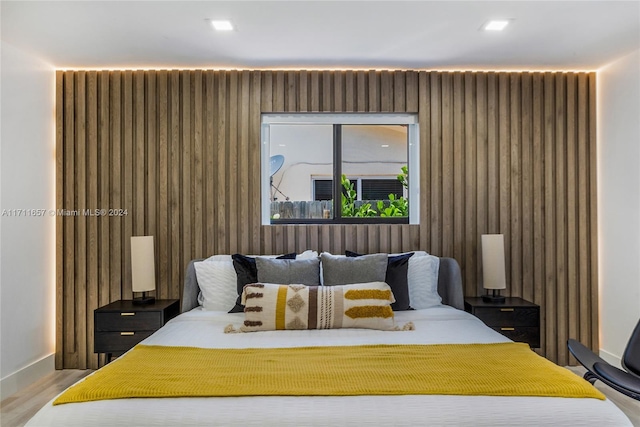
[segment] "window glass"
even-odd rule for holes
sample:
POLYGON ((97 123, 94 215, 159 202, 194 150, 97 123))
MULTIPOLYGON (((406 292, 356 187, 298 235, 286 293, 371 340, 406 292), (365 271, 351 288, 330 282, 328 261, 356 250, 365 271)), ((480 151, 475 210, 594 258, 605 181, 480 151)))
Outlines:
MULTIPOLYGON (((270 183, 271 219, 290 219, 321 218, 326 217, 325 209, 333 210, 331 203, 315 203, 312 192, 311 176, 323 176, 331 178, 333 171, 333 125, 285 124, 275 124, 270 127, 270 183)), ((320 201, 331 202, 332 197, 330 185, 327 192, 322 194, 320 201)))
POLYGON ((342 197, 342 213, 344 217, 382 217, 386 216, 405 217, 409 215, 408 208, 407 195, 402 192, 402 185, 398 177, 407 166, 407 125, 343 125, 341 134, 342 160, 342 173, 346 178, 359 177, 356 187, 352 182, 343 181, 347 195, 342 197), (389 192, 385 189, 398 184, 401 188, 389 192))

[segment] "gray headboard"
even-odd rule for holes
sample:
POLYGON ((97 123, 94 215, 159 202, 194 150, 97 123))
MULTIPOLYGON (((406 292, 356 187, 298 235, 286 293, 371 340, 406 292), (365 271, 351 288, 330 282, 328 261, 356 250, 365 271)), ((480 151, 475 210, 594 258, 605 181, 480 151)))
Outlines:
MULTIPOLYGON (((444 304, 448 305, 461 310, 464 309, 462 282, 460 268, 456 260, 452 258, 440 258, 438 285, 438 291, 444 304)), ((190 261, 186 270, 182 301, 182 312, 191 310, 199 305, 197 299, 199 291, 194 263, 202 260, 202 258, 190 261)))

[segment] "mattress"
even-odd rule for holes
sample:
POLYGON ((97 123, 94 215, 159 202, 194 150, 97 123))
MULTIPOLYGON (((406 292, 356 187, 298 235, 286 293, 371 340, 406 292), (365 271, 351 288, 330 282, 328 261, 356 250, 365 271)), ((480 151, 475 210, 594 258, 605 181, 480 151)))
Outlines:
MULTIPOLYGON (((630 420, 609 400, 574 398, 407 395, 402 396, 271 396, 207 398, 157 398, 108 400, 52 406, 52 400, 31 419, 26 426, 107 426, 120 425, 143 426, 261 426, 392 425, 397 426, 430 425, 444 426, 451 425, 494 426, 509 425, 532 426, 550 425, 595 426, 631 426, 630 420)), ((150 345, 189 346, 208 348, 281 348, 300 346, 387 344, 444 344, 505 342, 509 340, 486 326, 474 316, 447 306, 395 313, 398 324, 412 321, 415 325, 415 331, 392 332, 362 329, 348 329, 297 331, 273 331, 225 335, 224 328, 227 324, 241 325, 243 313, 232 314, 195 309, 176 317, 142 343, 150 345)))

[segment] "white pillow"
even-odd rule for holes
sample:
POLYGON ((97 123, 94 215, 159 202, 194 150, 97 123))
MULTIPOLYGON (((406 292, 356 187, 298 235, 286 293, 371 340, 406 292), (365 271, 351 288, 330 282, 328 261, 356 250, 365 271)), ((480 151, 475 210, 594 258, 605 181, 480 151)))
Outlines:
POLYGON ((307 250, 302 253, 297 255, 296 258, 297 260, 304 259, 313 259, 318 258, 318 252, 317 252, 313 250, 307 250))
POLYGON ((212 261, 227 261, 232 262, 232 258, 231 255, 213 255, 203 260, 207 262, 212 261))
POLYGON ((416 251, 414 255, 409 259, 409 263, 407 276, 408 280, 410 304, 413 309, 421 309, 441 305, 442 301, 437 289, 439 270, 439 258, 422 251, 416 251))
POLYGON ((230 256, 228 261, 211 261, 207 260, 194 263, 196 274, 202 297, 201 305, 205 308, 203 309, 228 312, 229 308, 234 306, 237 296, 237 276, 230 256))

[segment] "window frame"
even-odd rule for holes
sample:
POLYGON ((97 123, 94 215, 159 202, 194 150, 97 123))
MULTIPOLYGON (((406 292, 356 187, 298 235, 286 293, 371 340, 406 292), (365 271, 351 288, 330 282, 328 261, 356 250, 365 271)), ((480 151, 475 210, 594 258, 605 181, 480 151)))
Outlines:
MULTIPOLYGON (((419 224, 420 212, 420 170, 419 133, 418 116, 414 113, 261 113, 261 225, 301 224, 419 224), (407 192, 409 201, 409 217, 371 217, 367 218, 341 217, 341 211, 335 208, 339 203, 334 202, 334 218, 324 219, 317 218, 311 219, 270 219, 270 125, 289 125, 287 124, 333 125, 334 133, 334 148, 336 143, 336 138, 341 138, 341 132, 336 133, 336 129, 342 125, 407 125, 407 163, 409 175, 409 187, 407 192)), ((336 178, 336 171, 341 172, 342 153, 333 149, 333 168, 334 194, 341 194, 341 183, 336 178)))

